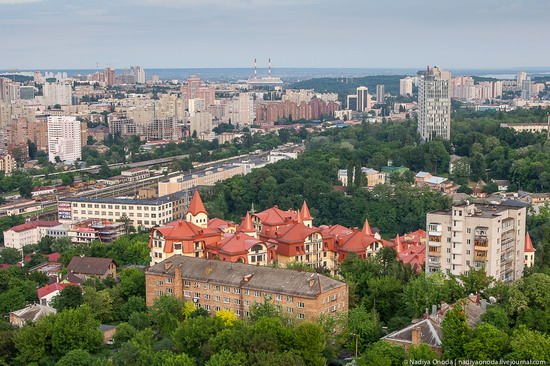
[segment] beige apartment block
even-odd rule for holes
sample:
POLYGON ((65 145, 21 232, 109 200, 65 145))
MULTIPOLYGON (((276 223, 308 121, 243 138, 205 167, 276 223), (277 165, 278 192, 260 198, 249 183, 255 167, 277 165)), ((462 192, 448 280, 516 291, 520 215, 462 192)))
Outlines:
POLYGON ((454 205, 450 211, 435 211, 427 214, 427 236, 428 254, 426 261, 426 273, 432 273, 438 271, 448 274, 459 275, 467 272, 471 269, 483 268, 488 275, 505 282, 513 282, 523 276, 525 239, 526 208, 513 206, 476 204, 454 205))

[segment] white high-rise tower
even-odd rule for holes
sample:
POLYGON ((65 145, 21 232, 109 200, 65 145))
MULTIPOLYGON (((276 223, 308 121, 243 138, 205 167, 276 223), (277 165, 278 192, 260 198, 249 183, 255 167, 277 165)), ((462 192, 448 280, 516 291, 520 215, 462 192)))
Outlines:
POLYGON ((429 141, 436 137, 448 140, 450 139, 451 119, 451 101, 449 91, 449 85, 451 77, 450 72, 441 70, 437 66, 432 69, 428 67, 426 71, 420 71, 418 74, 418 131, 423 141, 429 141))

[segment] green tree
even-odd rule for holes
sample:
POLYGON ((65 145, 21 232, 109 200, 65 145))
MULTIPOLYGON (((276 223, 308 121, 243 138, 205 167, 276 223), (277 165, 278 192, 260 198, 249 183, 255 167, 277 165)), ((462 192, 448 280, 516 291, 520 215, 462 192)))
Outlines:
POLYGON ((391 344, 383 340, 375 343, 370 346, 361 357, 359 360, 358 365, 373 366, 401 366, 406 358, 406 355, 404 347, 391 344))
POLYGON ((508 335, 503 331, 490 324, 480 324, 474 329, 472 337, 464 346, 465 355, 466 359, 477 360, 489 360, 500 359, 506 353, 508 345, 508 335))
POLYGON ((408 351, 408 360, 424 361, 428 361, 437 360, 439 357, 433 349, 428 345, 423 343, 416 346, 411 346, 408 351))
POLYGON ((246 363, 246 355, 243 353, 234 353, 227 350, 223 350, 218 353, 214 354, 210 359, 205 365, 208 366, 240 366, 246 363))
POLYGON ((0 252, 0 263, 11 264, 15 264, 19 262, 21 262, 22 258, 21 254, 17 249, 11 248, 3 248, 0 252))
POLYGON ((362 306, 349 310, 348 317, 348 326, 347 333, 351 335, 348 342, 346 345, 349 350, 355 350, 356 344, 357 343, 359 353, 362 353, 367 347, 369 345, 377 341, 382 336, 382 330, 378 315, 375 310, 369 312, 362 306))
POLYGON ((33 325, 24 327, 17 333, 14 340, 18 353, 16 359, 19 364, 27 364, 36 363, 50 354, 51 350, 53 333, 55 328, 56 316, 52 315, 43 318, 33 325))
POLYGON ((78 307, 83 304, 83 299, 82 290, 79 286, 73 285, 67 285, 64 289, 60 291, 59 295, 55 296, 52 301, 52 306, 58 311, 62 311, 66 309, 73 309, 78 307))
POLYGON ((101 330, 99 329, 100 323, 94 319, 91 310, 88 305, 82 305, 81 307, 73 309, 67 309, 59 313, 56 318, 51 339, 51 343, 53 353, 61 356, 72 350, 79 349, 85 350, 92 353, 97 351, 101 346, 103 342, 103 336, 101 330))
POLYGON ((183 320, 183 301, 180 300, 172 296, 167 296, 166 295, 157 297, 149 310, 151 317, 153 320, 155 329, 162 334, 169 335, 177 328, 179 323, 183 320))
POLYGON ((113 300, 108 290, 104 290, 98 291, 92 287, 87 287, 84 289, 84 293, 82 297, 83 303, 89 306, 94 317, 102 323, 110 323, 113 319, 113 300))
POLYGON ((56 366, 99 366, 101 363, 91 355, 88 351, 80 349, 76 349, 68 352, 56 363, 56 366))
POLYGON ((133 296, 138 296, 145 297, 145 274, 137 268, 126 268, 121 271, 120 276, 120 287, 119 285, 120 292, 123 298, 127 299, 133 296))
POLYGON ((465 356, 465 351, 464 349, 465 345, 469 340, 471 331, 468 325, 465 312, 461 304, 457 303, 453 309, 447 311, 444 319, 442 323, 442 343, 444 352, 442 356, 446 359, 453 360, 463 359, 465 356))
POLYGON ((511 353, 506 356, 507 359, 518 360, 534 360, 545 361, 546 363, 550 362, 550 336, 544 334, 539 332, 530 330, 521 324, 518 328, 513 331, 510 341, 511 353))

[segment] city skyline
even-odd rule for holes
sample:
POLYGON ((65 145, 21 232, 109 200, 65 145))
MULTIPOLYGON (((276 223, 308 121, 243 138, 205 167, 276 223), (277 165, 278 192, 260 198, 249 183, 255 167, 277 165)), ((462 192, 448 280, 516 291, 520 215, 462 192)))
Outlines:
POLYGON ((412 3, 398 0, 388 2, 349 0, 338 2, 319 0, 305 0, 269 2, 265 0, 219 1, 174 0, 168 1, 149 0, 108 2, 103 0, 96 1, 93 7, 67 0, 0 0, 0 30, 3 52, 0 69, 73 69, 111 66, 118 69, 128 65, 142 65, 146 68, 191 68, 248 67, 255 56, 260 61, 271 57, 276 67, 351 68, 380 68, 419 67, 426 64, 443 66, 447 69, 460 68, 483 68, 498 69, 522 67, 544 67, 543 62, 550 57, 550 50, 541 46, 536 35, 550 32, 550 25, 544 18, 550 8, 550 3, 533 0, 523 2, 488 0, 481 3, 470 0, 454 4, 423 0, 412 3), (354 57, 345 57, 353 51, 354 57))

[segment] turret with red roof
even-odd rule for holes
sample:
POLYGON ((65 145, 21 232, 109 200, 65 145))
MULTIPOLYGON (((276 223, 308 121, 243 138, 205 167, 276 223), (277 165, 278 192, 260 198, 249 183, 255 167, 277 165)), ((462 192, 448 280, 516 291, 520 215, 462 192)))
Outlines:
POLYGON ((203 203, 198 190, 195 190, 194 194, 191 200, 186 216, 186 221, 190 222, 205 229, 208 225, 208 214, 203 203))

